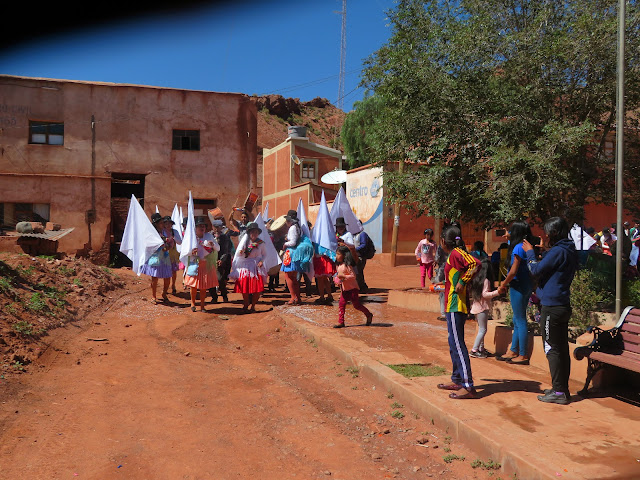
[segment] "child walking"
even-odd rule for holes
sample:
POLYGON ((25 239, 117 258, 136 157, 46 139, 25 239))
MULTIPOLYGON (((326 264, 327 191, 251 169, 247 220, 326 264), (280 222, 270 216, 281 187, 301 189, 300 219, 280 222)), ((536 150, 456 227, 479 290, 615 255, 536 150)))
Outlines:
POLYGON ((489 258, 485 258, 481 260, 481 266, 477 274, 473 277, 471 285, 471 293, 472 303, 470 313, 475 316, 478 326, 478 332, 469 356, 476 358, 487 358, 488 354, 484 348, 484 339, 487 332, 487 327, 488 319, 491 308, 492 299, 500 294, 500 290, 493 290, 494 279, 492 266, 489 258))
POLYGON ((431 279, 433 278, 435 257, 437 246, 433 240, 434 231, 430 228, 424 230, 425 238, 419 242, 415 250, 416 259, 419 262, 421 274, 421 287, 425 288, 425 278, 431 279))
POLYGON ((366 325, 369 326, 372 322, 373 314, 365 307, 360 302, 359 295, 359 291, 354 268, 356 263, 350 250, 347 246, 343 245, 337 248, 336 255, 337 274, 334 281, 341 286, 341 296, 339 302, 339 317, 338 324, 334 325, 334 328, 343 328, 345 324, 344 318, 347 301, 351 301, 354 307, 366 316, 366 325))

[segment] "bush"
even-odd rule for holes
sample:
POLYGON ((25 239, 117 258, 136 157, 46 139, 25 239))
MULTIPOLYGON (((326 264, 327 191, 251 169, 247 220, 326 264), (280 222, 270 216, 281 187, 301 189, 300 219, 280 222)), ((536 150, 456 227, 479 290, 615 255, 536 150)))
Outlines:
POLYGON ((602 285, 598 274, 589 269, 580 269, 575 276, 571 288, 571 295, 572 315, 569 321, 570 331, 570 335, 575 338, 585 333, 589 326, 596 326, 601 324, 601 316, 596 312, 600 309, 600 305, 607 300, 608 293, 602 290, 602 285))
POLYGON ((624 308, 627 306, 633 306, 640 307, 640 279, 633 279, 631 280, 623 280, 622 303, 622 307, 624 308))

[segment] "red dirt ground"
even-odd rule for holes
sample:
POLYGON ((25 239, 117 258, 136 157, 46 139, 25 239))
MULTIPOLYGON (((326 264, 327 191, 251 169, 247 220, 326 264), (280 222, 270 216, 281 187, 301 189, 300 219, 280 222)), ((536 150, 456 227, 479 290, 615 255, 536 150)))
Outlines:
MULTIPOLYGON (((147 277, 138 278, 126 269, 110 272, 78 260, 65 260, 82 276, 83 294, 78 296, 72 278, 61 274, 57 262, 2 254, 0 264, 21 272, 30 282, 16 295, 27 299, 33 285, 45 283, 66 291, 65 320, 54 319, 47 335, 34 339, 9 332, 18 318, 33 323, 40 321, 31 310, 13 305, 19 316, 6 315, 6 293, 2 298, 2 334, 5 363, 0 384, 0 477, 9 479, 120 478, 136 479, 325 478, 347 479, 394 478, 496 479, 497 473, 470 464, 478 457, 434 426, 402 406, 394 404, 395 400, 301 335, 283 318, 285 293, 266 295, 256 314, 240 315, 239 294, 231 294, 232 304, 207 305, 207 313, 190 312, 186 293, 180 288, 169 304, 151 305, 147 277), (11 357, 18 350, 30 363, 16 369, 11 357), (466 460, 443 461, 446 455, 464 456, 466 460), (391 417, 393 411, 404 412, 404 418, 391 417), (38 264, 25 275, 24 266, 38 264)), ((384 274, 371 264, 368 279, 383 301, 387 288, 411 286, 414 280, 407 268, 385 269, 384 274)), ((337 307, 298 306, 324 322, 337 316, 337 307)), ((394 314, 412 318, 416 313, 394 308, 394 314)), ((351 308, 346 320, 359 321, 351 308)), ((22 306, 14 295, 12 302, 22 306)))

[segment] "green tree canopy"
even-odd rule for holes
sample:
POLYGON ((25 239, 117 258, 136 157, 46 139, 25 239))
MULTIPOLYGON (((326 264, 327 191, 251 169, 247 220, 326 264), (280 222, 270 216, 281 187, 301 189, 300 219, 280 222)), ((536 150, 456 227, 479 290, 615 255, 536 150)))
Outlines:
MULTIPOLYGON (((409 161, 414 164, 402 174, 389 168, 385 174, 385 193, 391 201, 399 199, 418 214, 427 212, 438 217, 477 221, 487 226, 525 217, 536 219, 559 214, 581 221, 583 205, 590 199, 613 201, 613 162, 605 153, 605 137, 615 125, 617 0, 440 0, 432 1, 400 0, 397 7, 388 13, 393 30, 389 41, 366 61, 362 83, 372 94, 348 114, 342 134, 347 156, 353 162, 385 164, 392 161, 409 161)), ((628 0, 626 34, 626 110, 638 110, 640 102, 640 15, 637 0, 628 0)), ((637 123, 627 128, 637 141, 637 123)), ((627 180, 637 186, 636 178, 627 180)))

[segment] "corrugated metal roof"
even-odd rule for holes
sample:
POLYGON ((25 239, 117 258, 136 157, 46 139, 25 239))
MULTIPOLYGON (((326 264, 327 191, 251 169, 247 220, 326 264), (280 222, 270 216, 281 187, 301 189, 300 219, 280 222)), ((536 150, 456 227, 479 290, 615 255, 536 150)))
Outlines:
POLYGON ((50 231, 48 230, 43 233, 26 233, 10 232, 6 232, 7 236, 25 237, 40 238, 53 241, 56 241, 73 231, 75 227, 59 230, 55 231, 50 231))

